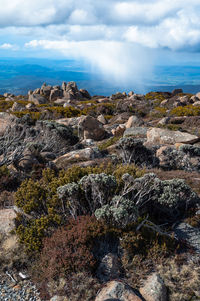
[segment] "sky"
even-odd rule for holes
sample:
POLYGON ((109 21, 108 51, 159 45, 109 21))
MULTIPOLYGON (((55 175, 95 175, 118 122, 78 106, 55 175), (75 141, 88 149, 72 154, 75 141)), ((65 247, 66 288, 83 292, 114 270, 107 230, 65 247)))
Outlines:
POLYGON ((92 71, 99 72, 106 78, 118 81, 134 80, 139 82, 151 77, 156 65, 200 65, 200 24, 199 20, 200 12, 200 0, 138 0, 133 1, 105 0, 7 0, 0 0, 0 57, 26 57, 64 59, 62 58, 72 59, 82 62, 92 71))

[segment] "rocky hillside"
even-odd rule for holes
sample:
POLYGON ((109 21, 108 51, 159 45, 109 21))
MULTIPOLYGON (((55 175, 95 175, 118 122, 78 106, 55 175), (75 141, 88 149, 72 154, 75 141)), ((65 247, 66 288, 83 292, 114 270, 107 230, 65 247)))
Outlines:
POLYGON ((69 301, 82 300, 91 301, 116 300, 177 301, 200 300, 200 295, 200 187, 200 92, 195 95, 183 93, 180 89, 170 92, 151 92, 145 95, 138 95, 131 91, 128 95, 124 92, 108 96, 91 96, 87 90, 79 89, 74 81, 53 87, 46 84, 25 96, 17 96, 6 93, 0 96, 0 265, 1 272, 0 287, 0 300, 36 300, 69 301))

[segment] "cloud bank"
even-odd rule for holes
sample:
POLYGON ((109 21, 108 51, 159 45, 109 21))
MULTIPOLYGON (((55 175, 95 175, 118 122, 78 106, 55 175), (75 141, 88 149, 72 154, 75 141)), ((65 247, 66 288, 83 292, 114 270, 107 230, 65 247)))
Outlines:
POLYGON ((199 0, 151 0, 136 1, 102 0, 25 0, 13 0, 9 2, 6 0, 0 0, 1 7, 0 16, 0 44, 2 40, 1 48, 7 48, 11 50, 9 38, 14 36, 24 41, 25 48, 27 51, 31 49, 37 51, 41 49, 53 50, 61 53, 67 57, 72 57, 76 59, 83 59, 90 63, 93 69, 97 69, 109 78, 111 75, 113 79, 139 79, 144 78, 147 72, 146 65, 150 68, 155 64, 155 55, 153 55, 153 50, 158 51, 164 49, 175 52, 199 52, 200 46, 200 24, 199 20, 200 10, 200 4, 199 0), (4 40, 6 36, 9 40, 4 40))

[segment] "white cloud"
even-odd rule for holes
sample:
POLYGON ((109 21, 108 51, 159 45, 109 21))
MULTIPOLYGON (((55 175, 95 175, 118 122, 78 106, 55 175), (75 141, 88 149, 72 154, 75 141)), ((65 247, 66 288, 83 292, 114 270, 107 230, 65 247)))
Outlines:
POLYGON ((151 71, 152 65, 151 61, 152 57, 146 50, 140 47, 134 47, 128 43, 125 43, 113 41, 81 41, 77 42, 73 41, 60 41, 38 40, 33 40, 26 44, 25 47, 36 48, 40 48, 44 49, 55 50, 62 52, 65 56, 76 58, 74 59, 80 58, 90 65, 92 69, 93 69, 103 74, 105 79, 112 81, 124 81, 124 83, 134 83, 141 84, 141 81, 145 79, 145 74, 149 74, 151 71))
POLYGON ((143 46, 152 48, 167 47, 173 50, 180 50, 187 48, 198 48, 200 43, 200 24, 199 26, 200 5, 199 0, 145 0, 141 1, 99 0, 33 0, 13 0, 9 2, 6 0, 0 0, 1 7, 0 14, 0 27, 5 28, 5 31, 9 33, 12 29, 16 35, 30 35, 36 39, 49 39, 60 40, 64 39, 71 40, 98 40, 100 39, 114 41, 126 41, 143 45, 143 46))
POLYGON ((7 50, 18 50, 18 47, 15 45, 9 43, 5 43, 0 45, 0 49, 7 50))
POLYGON ((42 49, 54 50, 63 54, 67 57, 73 57, 86 60, 90 65, 111 78, 125 79, 139 78, 144 79, 147 72, 146 68, 154 64, 151 56, 147 60, 147 55, 151 54, 150 49, 169 49, 173 51, 199 51, 200 47, 200 25, 199 21, 200 9, 200 0, 125 0, 37 0, 0 0, 1 7, 0 14, 0 42, 2 35, 4 41, 8 44, 15 44, 17 37, 21 41, 25 42, 27 51, 31 46, 31 51, 42 49))

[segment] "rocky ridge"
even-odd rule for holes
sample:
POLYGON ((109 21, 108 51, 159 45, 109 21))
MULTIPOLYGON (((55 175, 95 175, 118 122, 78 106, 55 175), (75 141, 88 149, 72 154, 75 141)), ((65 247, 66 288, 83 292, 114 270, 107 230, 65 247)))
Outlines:
MULTIPOLYGON (((47 169, 58 175, 61 170, 63 174, 73 168, 96 168, 104 164, 104 169, 96 177, 84 174, 74 183, 61 180, 59 187, 65 191, 60 198, 63 210, 58 209, 56 218, 67 215, 64 201, 68 199, 71 216, 85 215, 89 212, 106 221, 110 220, 117 228, 124 223, 124 227, 142 217, 144 220, 138 228, 146 224, 144 216, 149 216, 149 212, 154 211, 154 218, 146 223, 157 229, 163 218, 169 217, 163 222, 168 224, 163 233, 170 231, 170 235, 176 235, 176 239, 183 244, 184 264, 188 262, 187 248, 196 254, 198 263, 199 249, 198 236, 200 225, 199 177, 200 167, 200 93, 193 95, 183 93, 180 89, 169 92, 151 92, 145 95, 130 93, 117 93, 108 97, 104 96, 91 96, 88 91, 78 88, 74 81, 57 86, 50 86, 46 84, 25 96, 17 96, 6 93, 0 97, 0 185, 0 215, 2 239, 0 248, 6 263, 4 271, 19 271, 22 266, 28 270, 27 264, 21 263, 16 267, 16 262, 23 259, 16 259, 15 263, 12 262, 13 251, 19 252, 18 240, 15 231, 17 222, 24 227, 39 219, 50 215, 45 205, 38 205, 40 209, 30 209, 18 200, 13 203, 13 194, 24 185, 29 192, 28 180, 38 183, 38 199, 45 191, 39 190, 47 179, 43 180, 42 171, 47 169), (109 164, 114 165, 116 170, 119 163, 123 166, 136 166, 141 173, 139 180, 134 180, 128 172, 124 172, 123 182, 128 192, 124 190, 119 200, 101 190, 116 189, 116 180, 103 173, 109 164), (136 193, 142 201, 139 216, 131 216, 136 204, 140 201, 129 194, 136 193), (77 205, 80 200, 79 190, 87 196, 84 200, 88 202, 84 210, 77 205), (93 211, 88 200, 91 195, 98 204, 93 211), (160 201, 153 205, 153 210, 147 206, 149 199, 160 201), (173 180, 177 175, 186 182, 173 180), (156 217, 159 221, 157 225, 152 224, 156 217), (166 194, 171 203, 166 205, 166 194), (15 241, 15 246, 4 242, 15 241), (148 176, 142 176, 143 169, 148 176), (170 172, 174 176, 166 178, 170 172), (137 189, 143 189, 144 195, 137 189), (159 179, 160 173, 164 179, 159 179), (127 202, 131 196, 131 203, 127 202), (119 214, 116 208, 121 210, 119 214), (108 205, 105 200, 109 200, 108 205), (19 208, 13 206, 17 204, 19 208)), ((110 299, 124 301, 128 300, 165 301, 187 300, 189 294, 192 300, 198 300, 199 294, 195 287, 188 295, 181 294, 173 300, 173 289, 163 275, 163 280, 157 268, 150 269, 143 279, 144 283, 140 283, 135 287, 129 276, 130 272, 127 267, 130 263, 123 263, 125 249, 116 250, 104 245, 102 254, 98 258, 98 266, 94 276, 98 278, 100 291, 91 297, 81 297, 85 300, 101 301, 110 299), (106 248, 110 249, 104 254, 106 248)), ((0 300, 17 300, 21 295, 21 300, 37 300, 38 292, 28 281, 21 287, 21 280, 16 281, 17 291, 10 286, 7 280, 0 281, 0 300), (27 293, 25 288, 26 284, 29 288, 27 293)), ((56 301, 67 300, 79 300, 68 295, 67 280, 66 278, 62 289, 48 289, 46 300, 56 301)), ((49 202, 58 200, 59 193, 53 188, 49 202)), ((196 277, 196 285, 200 285, 200 275, 199 270, 196 277)), ((54 220, 48 233, 52 231, 54 220)), ((30 200, 37 201, 29 195, 30 200)), ((51 175, 47 180, 51 182, 51 175)), ((48 221, 42 221, 46 225, 48 221)), ((30 201, 25 199, 25 203, 30 201)))

